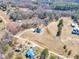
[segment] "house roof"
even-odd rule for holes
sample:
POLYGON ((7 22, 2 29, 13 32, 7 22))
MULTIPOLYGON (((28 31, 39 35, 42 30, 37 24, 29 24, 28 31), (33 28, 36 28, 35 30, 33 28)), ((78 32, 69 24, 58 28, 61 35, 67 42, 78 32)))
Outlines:
POLYGON ((28 56, 34 57, 32 56, 34 56, 34 52, 32 48, 30 48, 27 52, 28 56))

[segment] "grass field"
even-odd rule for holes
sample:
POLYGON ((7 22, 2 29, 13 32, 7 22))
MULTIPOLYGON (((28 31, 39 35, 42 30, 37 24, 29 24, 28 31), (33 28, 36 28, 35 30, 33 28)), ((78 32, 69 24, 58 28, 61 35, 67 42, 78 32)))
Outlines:
POLYGON ((38 35, 38 33, 34 33, 31 31, 30 30, 23 33, 20 37, 21 37, 27 40, 27 38, 32 41, 36 43, 41 46, 46 48, 46 47, 50 50, 62 55, 64 55, 68 57, 66 52, 65 54, 63 48, 64 45, 67 45, 68 52, 70 50, 72 50, 72 52, 70 56, 69 57, 74 57, 74 55, 79 54, 79 48, 78 43, 79 45, 79 39, 78 41, 79 37, 78 35, 75 35, 71 34, 72 29, 70 25, 71 25, 72 22, 70 17, 63 17, 59 19, 63 19, 64 21, 64 25, 62 30, 61 37, 56 37, 57 27, 58 22, 53 22, 47 26, 48 29, 51 35, 48 34, 45 28, 44 27, 44 32, 43 33, 39 33, 38 35))

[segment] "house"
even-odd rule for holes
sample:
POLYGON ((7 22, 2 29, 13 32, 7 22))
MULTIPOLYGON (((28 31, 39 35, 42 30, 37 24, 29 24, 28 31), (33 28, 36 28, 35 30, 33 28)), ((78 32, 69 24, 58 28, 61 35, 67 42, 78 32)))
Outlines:
POLYGON ((32 48, 31 48, 26 51, 26 55, 24 55, 30 59, 34 59, 34 52, 32 48))

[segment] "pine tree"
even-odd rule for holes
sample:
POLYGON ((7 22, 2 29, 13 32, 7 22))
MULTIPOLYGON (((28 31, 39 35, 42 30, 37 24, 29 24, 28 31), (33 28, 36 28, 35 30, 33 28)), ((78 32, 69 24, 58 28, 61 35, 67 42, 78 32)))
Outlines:
POLYGON ((62 18, 59 22, 58 26, 57 24, 58 30, 56 36, 60 36, 61 35, 61 31, 63 26, 63 20, 62 18))

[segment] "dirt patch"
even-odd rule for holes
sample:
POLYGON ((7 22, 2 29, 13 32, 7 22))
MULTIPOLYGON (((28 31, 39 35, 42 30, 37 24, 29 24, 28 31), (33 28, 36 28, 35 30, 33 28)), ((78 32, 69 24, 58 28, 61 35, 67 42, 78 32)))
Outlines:
POLYGON ((72 52, 70 56, 68 57, 74 57, 75 54, 79 54, 79 49, 78 51, 79 47, 78 45, 79 41, 78 43, 79 39, 78 41, 79 37, 79 36, 71 34, 72 29, 70 25, 73 23, 73 22, 70 17, 62 17, 59 19, 63 19, 64 21, 64 25, 62 31, 62 33, 60 37, 56 37, 57 29, 58 20, 57 22, 51 22, 45 29, 44 27, 44 32, 43 33, 39 33, 38 35, 38 33, 34 33, 31 31, 30 30, 23 33, 20 37, 24 38, 25 40, 27 38, 32 41, 38 44, 39 45, 49 49, 49 50, 59 53, 59 54, 67 56, 67 52, 65 55, 63 48, 64 45, 67 45, 68 52, 70 50, 72 50, 72 52), (48 28, 48 30, 50 34, 51 35, 48 34, 46 28, 48 28))

